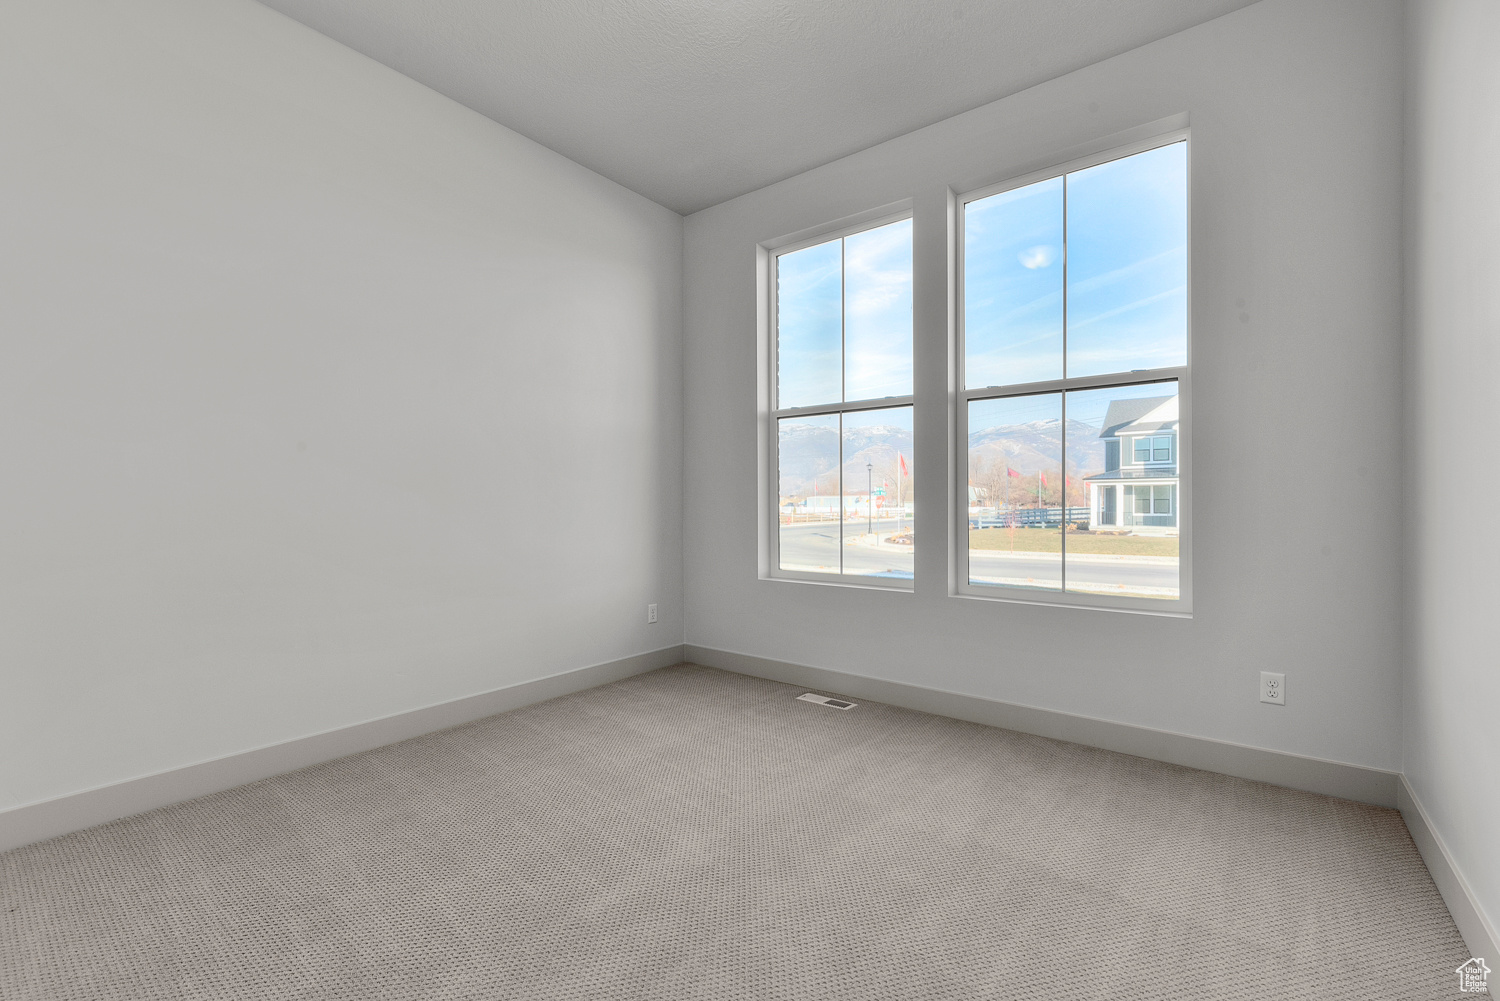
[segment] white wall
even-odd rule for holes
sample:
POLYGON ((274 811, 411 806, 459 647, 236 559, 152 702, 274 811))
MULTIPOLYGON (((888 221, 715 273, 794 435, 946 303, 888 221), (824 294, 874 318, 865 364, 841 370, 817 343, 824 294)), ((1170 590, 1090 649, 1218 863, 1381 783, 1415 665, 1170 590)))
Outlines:
POLYGON ((53 0, 0 5, 0 681, 0 809, 682 642, 679 488, 681 218, 249 0, 53 0), (662 621, 645 625, 646 602, 660 602, 662 621))
POLYGON ((1500 469, 1491 446, 1500 409, 1500 257, 1500 191, 1495 184, 1500 172, 1500 7, 1491 0, 1421 0, 1410 5, 1408 126, 1406 199, 1408 492, 1407 641, 1403 771, 1492 925, 1500 928, 1500 709, 1500 540, 1473 514, 1500 496, 1500 469))
POLYGON ((1393 494, 1408 471, 1400 468, 1400 169, 1402 8, 1396 2, 1270 0, 689 217, 685 232, 685 565, 689 643, 1390 770, 1399 762, 1400 519, 1393 494), (949 460, 946 223, 948 188, 962 191, 1058 160, 1098 138, 1185 113, 1193 134, 1195 616, 1188 620, 949 597, 944 504, 918 504, 917 588, 912 594, 757 579, 756 244, 908 198, 914 203, 918 264, 917 496, 946 497, 949 460), (1258 671, 1286 671, 1288 706, 1258 704, 1258 671), (1291 445, 1287 455, 1267 450, 1267 437, 1278 430, 1291 445), (1276 485, 1253 489, 1258 468, 1274 473, 1276 485))

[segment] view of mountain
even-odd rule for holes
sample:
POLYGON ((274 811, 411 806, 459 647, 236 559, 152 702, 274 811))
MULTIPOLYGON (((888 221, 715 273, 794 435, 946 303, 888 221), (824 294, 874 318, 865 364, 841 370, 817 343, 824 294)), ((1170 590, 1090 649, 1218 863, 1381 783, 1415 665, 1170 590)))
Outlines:
MULTIPOLYGON (((1061 462, 1060 421, 1055 418, 1018 425, 1010 425, 971 431, 969 441, 972 456, 982 461, 1006 461, 1008 465, 1023 474, 1058 468, 1061 462)), ((1068 469, 1074 476, 1085 476, 1102 471, 1104 467, 1104 442, 1098 437, 1100 428, 1078 421, 1068 420, 1068 469)))
MULTIPOLYGON (((831 495, 838 493, 839 435, 835 428, 787 420, 780 425, 779 455, 782 496, 831 495)), ((1055 419, 976 430, 968 435, 972 455, 983 463, 1003 462, 1025 475, 1060 466, 1061 451, 1059 439, 1060 421, 1055 419)), ((844 493, 864 493, 868 477, 877 488, 885 481, 893 492, 898 451, 905 457, 909 471, 914 467, 911 431, 893 426, 847 428, 844 435, 844 493), (875 467, 867 473, 866 464, 875 467)), ((1104 470, 1104 448, 1097 427, 1078 421, 1069 421, 1069 470, 1076 477, 1086 476, 1104 470)))
MULTIPOLYGON (((835 428, 785 421, 780 428, 779 455, 781 477, 780 492, 782 496, 833 495, 838 493, 839 437, 835 428)), ((898 453, 905 457, 909 474, 913 466, 912 436, 910 431, 893 425, 847 428, 844 434, 844 492, 864 494, 867 482, 878 488, 885 482, 894 495, 898 453)), ((910 486, 909 475, 905 485, 910 486)))

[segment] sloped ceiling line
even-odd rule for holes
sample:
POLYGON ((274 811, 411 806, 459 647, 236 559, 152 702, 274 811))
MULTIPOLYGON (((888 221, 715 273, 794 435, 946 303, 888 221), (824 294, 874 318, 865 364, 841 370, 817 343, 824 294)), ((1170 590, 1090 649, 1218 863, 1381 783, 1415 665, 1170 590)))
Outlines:
POLYGON ((724 0, 260 0, 267 5, 663 205, 686 215, 1248 5, 1246 0, 724 0))

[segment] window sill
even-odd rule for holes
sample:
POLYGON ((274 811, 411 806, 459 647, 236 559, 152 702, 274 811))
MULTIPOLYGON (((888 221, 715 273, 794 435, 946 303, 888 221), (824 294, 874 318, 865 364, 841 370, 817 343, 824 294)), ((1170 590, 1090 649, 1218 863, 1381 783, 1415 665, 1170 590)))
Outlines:
POLYGON ((909 578, 881 578, 857 576, 827 575, 781 571, 777 571, 770 574, 761 575, 760 580, 781 583, 807 584, 900 593, 914 593, 914 580, 909 578))
POLYGON ((1113 598, 1102 604, 1098 595, 1065 592, 1033 591, 1023 588, 984 588, 974 585, 964 585, 951 596, 983 602, 1000 602, 1012 604, 1035 605, 1092 611, 1147 615, 1170 618, 1189 619, 1193 617, 1190 606, 1181 599, 1163 602, 1148 598, 1113 598))

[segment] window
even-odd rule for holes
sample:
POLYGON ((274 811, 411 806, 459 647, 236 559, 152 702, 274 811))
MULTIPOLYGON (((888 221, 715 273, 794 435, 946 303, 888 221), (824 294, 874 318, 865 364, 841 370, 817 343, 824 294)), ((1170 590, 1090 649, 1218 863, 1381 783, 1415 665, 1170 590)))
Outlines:
POLYGON ((1075 162, 966 196, 961 211, 959 441, 968 480, 967 498, 960 498, 961 593, 1140 610, 1185 611, 1182 437, 1188 394, 1188 145, 1185 133, 1075 162))
POLYGON ((912 224, 908 218, 786 249, 772 257, 773 377, 772 421, 774 450, 772 482, 777 523, 773 576, 808 579, 836 579, 892 587, 912 587, 914 563, 912 261, 912 224))
POLYGON ((1169 485, 1144 486, 1126 487, 1127 491, 1134 490, 1135 513, 1142 515, 1170 515, 1172 511, 1171 495, 1173 488, 1169 485))
POLYGON ((1160 436, 1156 437, 1142 437, 1134 440, 1134 461, 1138 464, 1154 462, 1170 462, 1172 453, 1171 440, 1170 436, 1160 436))

